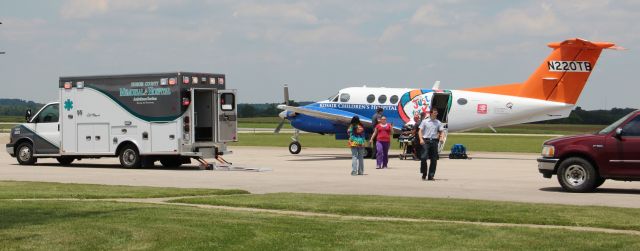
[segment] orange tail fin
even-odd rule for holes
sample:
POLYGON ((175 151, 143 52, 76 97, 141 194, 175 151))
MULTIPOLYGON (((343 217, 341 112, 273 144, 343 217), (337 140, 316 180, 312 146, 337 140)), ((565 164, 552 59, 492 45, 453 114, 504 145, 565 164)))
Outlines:
POLYGON ((541 65, 525 82, 514 84, 466 89, 470 91, 509 95, 538 99, 572 104, 576 103, 592 70, 593 70, 602 50, 608 48, 616 48, 614 43, 602 42, 592 42, 582 39, 576 38, 561 42, 551 43, 548 46, 554 49, 541 65))

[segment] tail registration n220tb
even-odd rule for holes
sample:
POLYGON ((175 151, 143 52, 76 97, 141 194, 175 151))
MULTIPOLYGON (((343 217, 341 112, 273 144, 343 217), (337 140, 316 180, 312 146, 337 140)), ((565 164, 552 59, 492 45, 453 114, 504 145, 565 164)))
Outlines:
MULTIPOLYGON (((279 116, 291 123, 292 127, 304 131, 325 134, 335 134, 336 139, 346 139, 347 124, 353 116, 358 116, 371 133, 371 118, 377 108, 381 107, 385 110, 384 114, 397 132, 417 114, 422 114, 436 107, 440 112, 437 118, 447 125, 449 132, 463 131, 481 127, 502 126, 561 118, 567 117, 575 105, 603 49, 621 49, 613 43, 605 42, 593 42, 578 38, 547 44, 553 51, 533 73, 523 82, 457 90, 441 90, 438 83, 430 89, 414 88, 386 88, 352 87, 343 89, 328 99, 300 107, 285 105, 278 106, 284 111, 279 116)), ((290 153, 300 153, 301 145, 298 140, 297 131, 290 146, 290 153)), ((289 100, 287 90, 284 99, 289 100)))

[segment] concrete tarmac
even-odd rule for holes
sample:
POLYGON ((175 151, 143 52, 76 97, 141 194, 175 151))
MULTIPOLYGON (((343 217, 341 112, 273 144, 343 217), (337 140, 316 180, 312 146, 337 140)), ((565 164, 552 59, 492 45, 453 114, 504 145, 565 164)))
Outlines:
MULTIPOLYGON (((536 154, 484 153, 471 153, 472 160, 452 160, 444 158, 439 160, 436 181, 421 181, 419 171, 419 161, 397 159, 398 150, 393 150, 388 169, 375 170, 375 160, 365 160, 365 176, 350 176, 351 162, 349 149, 304 148, 299 155, 291 155, 285 147, 233 147, 234 153, 224 157, 237 167, 270 169, 270 171, 214 171, 200 170, 193 164, 177 169, 162 168, 157 162, 155 168, 130 170, 120 168, 117 158, 87 159, 75 162, 69 167, 59 167, 54 159, 39 159, 38 164, 33 166, 21 166, 4 151, 0 155, 0 180, 39 181, 74 183, 197 188, 227 188, 244 189, 254 193, 292 192, 297 193, 354 194, 474 199, 489 200, 584 205, 596 205, 640 208, 640 182, 624 182, 607 180, 602 187, 593 193, 578 194, 562 192, 556 178, 544 180, 537 170, 536 154)), ((6 136, 0 136, 0 142, 7 142, 6 136)))

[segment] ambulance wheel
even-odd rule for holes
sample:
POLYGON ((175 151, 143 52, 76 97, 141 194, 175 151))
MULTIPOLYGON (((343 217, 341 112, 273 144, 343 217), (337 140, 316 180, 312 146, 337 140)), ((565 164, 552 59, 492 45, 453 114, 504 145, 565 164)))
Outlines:
POLYGON ((137 148, 133 145, 132 144, 128 144, 121 149, 119 153, 119 159, 122 167, 127 168, 140 168, 142 163, 141 157, 137 148))
POLYGON ((19 145, 16 152, 16 156, 17 160, 20 165, 32 165, 36 163, 37 162, 37 158, 33 156, 33 148, 32 144, 28 142, 24 142, 19 145))
POLYGON ((299 142, 295 141, 293 142, 291 142, 289 146, 289 150, 291 154, 299 154, 301 151, 301 144, 299 142))
POLYGON ((176 168, 181 166, 182 165, 182 161, 180 158, 176 157, 170 157, 168 158, 164 158, 160 160, 160 164, 161 163, 163 167, 168 168, 176 168))
POLYGON ((63 166, 67 166, 71 164, 74 160, 74 158, 72 157, 59 157, 57 158, 56 158, 59 163, 63 166))

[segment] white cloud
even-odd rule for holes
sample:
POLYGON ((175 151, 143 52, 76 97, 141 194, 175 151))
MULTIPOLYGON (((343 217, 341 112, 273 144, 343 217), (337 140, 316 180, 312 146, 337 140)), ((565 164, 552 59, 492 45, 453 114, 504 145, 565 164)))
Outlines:
POLYGON ((397 37, 401 35, 404 30, 404 26, 401 24, 395 24, 385 28, 385 29, 382 34, 378 40, 379 42, 384 43, 395 40, 397 37))
POLYGON ((314 24, 318 23, 318 19, 307 4, 279 4, 243 4, 235 8, 233 15, 234 17, 243 18, 250 18, 269 19, 284 20, 290 22, 301 22, 307 24, 314 24))
POLYGON ((69 19, 82 19, 105 14, 111 11, 137 11, 154 12, 162 6, 181 4, 183 0, 69 0, 64 3, 60 11, 60 15, 64 18, 69 19))
POLYGON ((356 43, 363 42, 365 39, 358 35, 354 33, 349 29, 342 26, 334 25, 328 25, 315 29, 298 31, 290 33, 288 36, 290 40, 297 43, 310 44, 333 44, 356 43))
POLYGON ((448 22, 444 20, 443 16, 441 14, 441 10, 436 7, 435 5, 431 4, 425 4, 418 9, 412 17, 410 21, 412 24, 423 25, 438 27, 447 26, 448 22))

